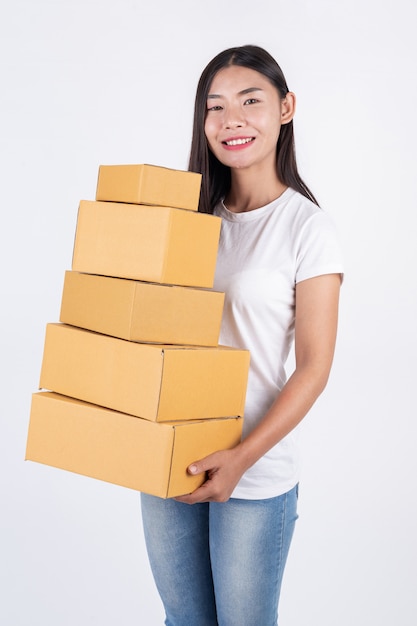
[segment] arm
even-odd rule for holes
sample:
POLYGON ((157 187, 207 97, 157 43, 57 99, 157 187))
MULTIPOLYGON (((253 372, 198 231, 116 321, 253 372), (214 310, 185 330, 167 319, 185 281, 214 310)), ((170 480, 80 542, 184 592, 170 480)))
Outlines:
POLYGON ((207 471, 207 481, 191 494, 176 499, 190 504, 207 501, 227 501, 242 474, 300 423, 326 386, 332 363, 336 338, 340 278, 339 274, 329 274, 302 281, 296 287, 295 346, 295 370, 258 426, 237 446, 231 450, 219 451, 193 463, 187 470, 194 475, 207 471))

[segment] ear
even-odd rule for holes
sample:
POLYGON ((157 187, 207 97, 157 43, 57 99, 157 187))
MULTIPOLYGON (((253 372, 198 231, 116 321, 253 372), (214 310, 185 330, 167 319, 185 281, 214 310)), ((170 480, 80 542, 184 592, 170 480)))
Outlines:
POLYGON ((295 113, 296 105, 296 95, 292 92, 288 92, 283 100, 281 100, 281 124, 286 124, 290 122, 293 118, 295 113))

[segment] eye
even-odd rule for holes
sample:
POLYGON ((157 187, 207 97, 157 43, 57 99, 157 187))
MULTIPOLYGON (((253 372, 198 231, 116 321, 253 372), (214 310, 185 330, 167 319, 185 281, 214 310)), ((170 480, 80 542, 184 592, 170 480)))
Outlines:
POLYGON ((251 98, 247 99, 244 103, 244 105, 250 104, 254 104, 259 102, 259 100, 255 98, 251 98))
POLYGON ((217 111, 222 110, 222 107, 219 105, 215 105, 211 107, 207 107, 207 111, 209 112, 210 111, 217 111))

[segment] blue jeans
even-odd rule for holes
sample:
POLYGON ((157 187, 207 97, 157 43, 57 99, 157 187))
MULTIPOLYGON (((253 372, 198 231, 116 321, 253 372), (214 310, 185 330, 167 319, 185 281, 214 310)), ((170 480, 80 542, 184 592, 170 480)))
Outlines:
POLYGON ((166 611, 166 626, 277 626, 278 604, 283 572, 297 517, 298 485, 284 495, 262 500, 231 499, 225 503, 206 503, 191 505, 142 494, 142 513, 145 538, 150 562, 156 584, 166 611))

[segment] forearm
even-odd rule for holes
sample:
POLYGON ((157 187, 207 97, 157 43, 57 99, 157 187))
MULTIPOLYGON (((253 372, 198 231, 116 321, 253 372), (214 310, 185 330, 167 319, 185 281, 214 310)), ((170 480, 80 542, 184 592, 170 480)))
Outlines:
POLYGON ((325 387, 327 381, 329 368, 324 370, 320 368, 307 367, 296 369, 260 423, 255 428, 235 449, 235 460, 240 464, 243 471, 245 471, 288 434, 301 422, 325 387))

